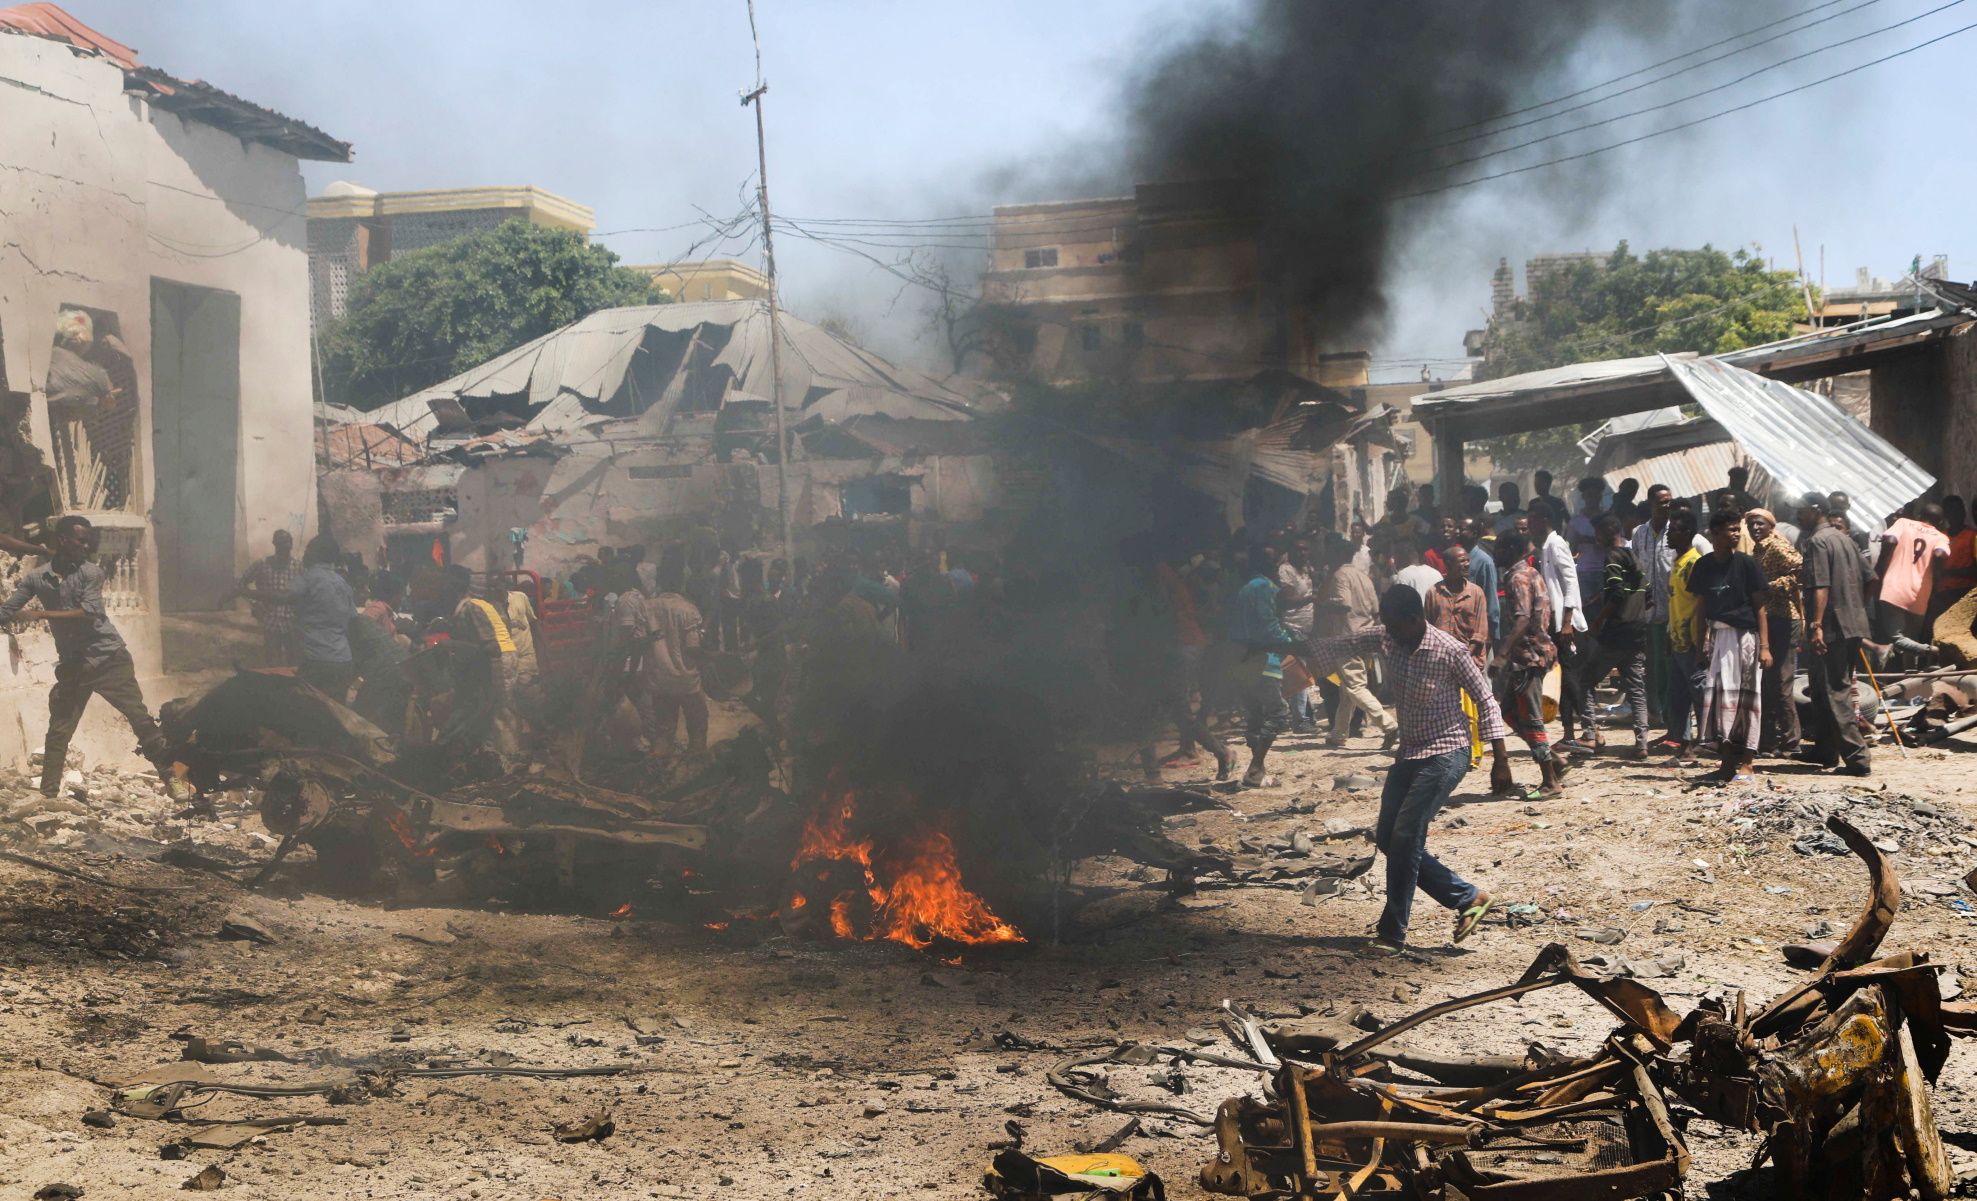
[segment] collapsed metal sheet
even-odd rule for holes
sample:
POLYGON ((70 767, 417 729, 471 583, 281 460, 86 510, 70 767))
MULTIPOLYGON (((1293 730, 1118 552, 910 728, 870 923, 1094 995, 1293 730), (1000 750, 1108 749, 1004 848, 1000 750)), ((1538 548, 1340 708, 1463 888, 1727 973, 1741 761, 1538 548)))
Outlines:
POLYGON ((1662 356, 1673 378, 1789 493, 1846 491, 1860 511, 1878 516, 1893 512, 1931 487, 1936 479, 1828 398, 1714 359, 1662 356))

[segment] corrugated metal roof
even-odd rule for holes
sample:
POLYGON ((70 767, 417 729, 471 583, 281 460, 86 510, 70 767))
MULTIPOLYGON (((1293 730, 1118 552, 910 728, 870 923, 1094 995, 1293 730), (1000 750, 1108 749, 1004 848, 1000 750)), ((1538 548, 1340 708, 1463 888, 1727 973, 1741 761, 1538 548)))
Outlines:
MULTIPOLYGON (((1482 419, 1495 410, 1523 409, 1578 397, 1609 398, 1611 393, 1673 381, 1663 361, 1693 361, 1699 356, 1686 352, 1673 355, 1590 361, 1420 394, 1410 400, 1416 416, 1482 419)), ((1753 371, 1774 373, 1807 372, 1828 359, 1851 371, 1850 362, 1865 354, 1898 350, 1907 345, 1941 337, 1973 320, 1963 311, 1930 311, 1870 320, 1712 356, 1715 360, 1753 371)), ((1657 395, 1644 395, 1645 407, 1660 408, 1669 402, 1657 395)))
POLYGON ((1567 393, 1589 386, 1605 387, 1652 383, 1666 374, 1663 357, 1655 356, 1591 361, 1500 378, 1422 394, 1411 399, 1411 411, 1419 415, 1433 415, 1480 402, 1513 397, 1540 398, 1547 393, 1567 393))
POLYGON ((330 468, 349 467, 401 466, 419 461, 425 454, 423 448, 386 427, 368 423, 346 423, 318 426, 315 432, 317 458, 330 468))
POLYGON ((1863 512, 1879 515, 1893 512, 1934 485, 1935 479, 1827 397, 1763 377, 1716 359, 1667 358, 1668 368, 1688 393, 1789 493, 1846 491, 1863 512))
MULTIPOLYGON (((765 300, 748 299, 601 310, 441 383, 372 411, 371 418, 422 440, 438 427, 432 403, 521 399, 531 408, 530 428, 561 432, 599 421, 633 418, 650 425, 671 416, 685 392, 704 382, 711 394, 763 398, 772 394, 769 320, 765 300), (679 363, 677 377, 654 363, 655 347, 663 347, 679 363)), ((892 363, 803 320, 783 314, 779 316, 782 398, 796 420, 844 421, 861 414, 948 421, 966 419, 999 402, 999 396, 977 381, 948 378, 892 363)))
POLYGON ((1754 462, 1736 442, 1722 441, 1646 457, 1605 470, 1602 474, 1612 488, 1629 478, 1639 481, 1645 488, 1657 484, 1666 485, 1677 498, 1701 495, 1726 487, 1727 472, 1733 467, 1743 467, 1751 473, 1745 490, 1761 498, 1771 491, 1771 478, 1762 465, 1754 462))
POLYGON ((53 3, 35 2, 16 5, 0 10, 0 28, 65 42, 83 49, 95 51, 111 62, 127 70, 137 69, 136 49, 118 42, 89 27, 53 3))
POLYGON ((1868 320, 1712 356, 1717 360, 1755 371, 1784 370, 1802 362, 1885 348, 1897 343, 1922 340, 1970 322, 1971 318, 1962 312, 1932 310, 1868 320))
POLYGON ((351 144, 331 137, 319 129, 226 92, 202 81, 182 79, 138 62, 136 50, 98 32, 51 3, 33 2, 0 9, 0 31, 47 38, 96 54, 125 72, 128 87, 144 93, 152 104, 243 138, 263 143, 302 159, 343 162, 351 161, 351 144))

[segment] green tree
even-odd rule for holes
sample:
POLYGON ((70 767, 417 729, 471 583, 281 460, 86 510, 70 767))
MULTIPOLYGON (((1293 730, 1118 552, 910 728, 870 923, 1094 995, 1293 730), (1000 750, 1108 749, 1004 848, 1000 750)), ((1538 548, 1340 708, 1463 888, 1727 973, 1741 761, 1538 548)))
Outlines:
POLYGON ((345 317, 323 333, 320 344, 324 396, 330 401, 368 409, 428 387, 603 308, 667 303, 671 298, 643 273, 615 265, 618 256, 577 233, 518 220, 411 252, 369 270, 353 282, 345 317))
MULTIPOLYGON (((1578 362, 1680 352, 1721 353, 1790 336, 1794 322, 1806 320, 1805 297, 1794 272, 1770 270, 1753 249, 1726 253, 1707 245, 1697 250, 1659 249, 1636 257, 1623 240, 1607 258, 1581 261, 1539 279, 1508 313, 1496 313, 1485 339, 1481 378, 1496 378, 1578 362)), ((1516 470, 1539 466, 1570 468, 1582 462, 1574 444, 1594 427, 1575 424, 1490 440, 1483 445, 1500 465, 1516 470)))

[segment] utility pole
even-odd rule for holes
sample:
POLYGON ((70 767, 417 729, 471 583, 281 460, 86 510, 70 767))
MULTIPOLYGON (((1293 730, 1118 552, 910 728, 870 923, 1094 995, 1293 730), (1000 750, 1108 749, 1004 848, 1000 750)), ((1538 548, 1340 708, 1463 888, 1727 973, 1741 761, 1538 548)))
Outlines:
POLYGON ((758 196, 762 220, 770 338, 771 389, 770 393, 777 437, 777 471, 780 536, 783 558, 788 565, 794 563, 788 491, 787 459, 789 450, 780 376, 780 340, 777 280, 772 231, 772 219, 766 173, 766 145, 762 102, 768 86, 762 76, 759 34, 756 23, 754 0, 748 0, 748 10, 757 69, 754 87, 741 95, 741 105, 754 107, 758 142, 758 196))

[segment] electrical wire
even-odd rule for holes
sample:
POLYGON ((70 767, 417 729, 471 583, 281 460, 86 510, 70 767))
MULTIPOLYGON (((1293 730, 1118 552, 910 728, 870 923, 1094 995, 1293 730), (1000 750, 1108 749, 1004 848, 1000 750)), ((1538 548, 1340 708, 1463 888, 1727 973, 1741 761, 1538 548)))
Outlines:
MULTIPOLYGON (((1853 8, 1830 14, 1799 28, 1786 31, 1714 57, 1690 65, 1610 94, 1549 114, 1499 128, 1449 140, 1433 145, 1428 149, 1437 149, 1494 137, 1590 108, 1651 87, 1666 81, 1771 43, 1801 33, 1818 25, 1852 15, 1882 0, 1863 0, 1853 8)), ((1589 90, 1610 85, 1615 80, 1589 90)))
MULTIPOLYGON (((1413 174, 1418 176, 1478 163, 1536 145, 1674 107, 1727 89, 1795 62, 1920 21, 1968 2, 1968 0, 1949 0, 1944 4, 1912 17, 1800 53, 1759 68, 1736 78, 1677 98, 1502 147, 1469 157, 1434 165, 1413 174)), ((1833 79, 1853 72, 1847 71, 1827 78, 1833 79)))
POLYGON ((1808 9, 1643 67, 1600 83, 1545 101, 1439 131, 1434 136, 1457 132, 1524 114, 1585 95, 1639 75, 1765 31, 1848 1, 1844 0, 1827 0, 1808 9))
POLYGON ((1398 195, 1394 199, 1412 199, 1435 195, 1594 156, 1690 128, 1813 88, 1908 55, 1977 28, 1977 23, 1960 27, 1901 50, 1818 79, 1673 125, 1585 151, 1447 184, 1398 195))

